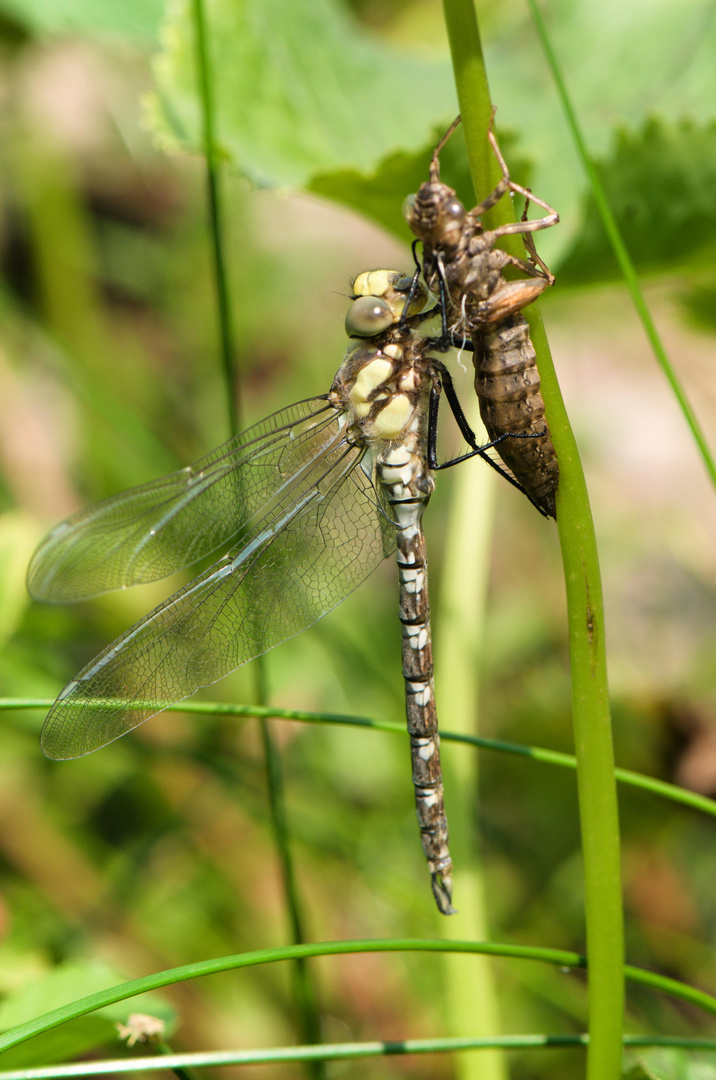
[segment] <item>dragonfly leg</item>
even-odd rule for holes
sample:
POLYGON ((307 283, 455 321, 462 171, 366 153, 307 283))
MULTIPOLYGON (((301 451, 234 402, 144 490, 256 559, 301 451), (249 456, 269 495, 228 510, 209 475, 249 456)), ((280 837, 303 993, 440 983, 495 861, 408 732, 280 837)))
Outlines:
POLYGON ((428 463, 431 470, 438 471, 446 469, 476 456, 480 457, 514 487, 527 497, 543 516, 550 516, 532 497, 523 485, 502 465, 489 456, 487 451, 510 438, 523 439, 534 439, 547 434, 547 429, 537 432, 520 433, 506 432, 481 447, 468 422, 456 393, 452 379, 448 371, 440 361, 434 360, 435 374, 430 396, 428 426, 428 463), (437 462, 437 435, 439 404, 441 393, 444 389, 451 411, 461 433, 472 450, 446 462, 437 462))
MULTIPOLYGON (((523 234, 523 242, 528 252, 529 262, 533 264, 536 272, 541 272, 552 286, 555 280, 554 276, 546 264, 537 253, 533 236, 529 233, 523 234)), ((527 216, 529 204, 532 197, 530 194, 530 198, 526 199, 525 205, 521 219, 523 222, 527 221, 527 216)))
POLYGON ((432 155, 430 167, 430 178, 432 182, 439 182, 440 176, 439 155, 446 144, 461 122, 461 115, 459 113, 441 139, 432 155))
POLYGON ((417 268, 413 274, 410 287, 408 291, 402 314, 398 323, 398 328, 403 330, 407 321, 407 314, 410 310, 417 293, 420 286, 420 277, 422 269, 416 255, 415 248, 418 241, 414 241, 412 247, 414 261, 417 268))
MULTIPOLYGON (((503 174, 501 184, 503 188, 503 193, 508 190, 521 195, 527 200, 527 206, 530 201, 547 211, 546 217, 532 221, 527 221, 526 214, 526 207, 521 222, 503 226, 496 230, 498 235, 503 235, 509 232, 530 232, 549 227, 558 223, 559 216, 556 210, 543 200, 536 196, 529 190, 516 183, 511 179, 508 167, 500 149, 494 130, 494 121, 496 110, 494 107, 488 130, 488 139, 503 174)), ((474 213, 479 211, 479 206, 474 213)))

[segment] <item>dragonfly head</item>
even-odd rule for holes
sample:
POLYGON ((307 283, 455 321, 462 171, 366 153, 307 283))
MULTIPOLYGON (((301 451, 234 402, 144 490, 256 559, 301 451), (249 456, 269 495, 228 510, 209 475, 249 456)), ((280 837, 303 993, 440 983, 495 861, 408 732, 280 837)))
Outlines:
POLYGON ((407 311, 406 304, 414 279, 397 271, 376 270, 360 273, 353 283, 353 301, 347 313, 345 324, 347 334, 351 337, 369 338, 379 335, 404 318, 408 318, 422 311, 427 299, 427 293, 421 284, 417 283, 407 311))

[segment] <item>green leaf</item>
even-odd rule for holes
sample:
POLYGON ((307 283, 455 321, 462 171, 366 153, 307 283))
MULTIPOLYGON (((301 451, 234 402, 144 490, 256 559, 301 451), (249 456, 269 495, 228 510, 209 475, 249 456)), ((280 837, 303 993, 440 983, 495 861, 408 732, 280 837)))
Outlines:
POLYGON ((163 0, 69 0, 0 0, 0 13, 31 32, 39 34, 96 33, 109 34, 149 40, 155 39, 163 7, 163 0))
POLYGON ((691 1051, 674 1048, 655 1048, 641 1051, 637 1054, 629 1054, 626 1058, 627 1067, 624 1074, 627 1080, 716 1080, 716 1062, 713 1055, 697 1054, 691 1051))
MULTIPOLYGON (((597 5, 590 0, 573 0, 569 3, 542 4, 545 19, 592 155, 606 159, 616 128, 640 129, 649 116, 670 125, 688 117, 704 127, 714 120, 716 96, 716 22, 710 0, 639 0, 630 4, 619 0, 604 0, 597 5)), ((519 132, 522 149, 535 164, 534 190, 559 210, 564 228, 548 231, 539 246, 547 245, 547 262, 555 262, 555 246, 574 235, 575 219, 586 181, 529 15, 524 5, 500 5, 497 26, 484 42, 492 99, 498 107, 497 122, 519 132)))
MULTIPOLYGON (((402 213, 402 205, 407 195, 416 191, 427 176, 430 158, 442 132, 435 128, 423 147, 415 153, 399 151, 382 159, 374 170, 362 172, 353 168, 318 174, 308 183, 309 191, 344 204, 370 217, 409 244, 414 238, 402 213)), ((462 196, 471 205, 474 200, 471 190, 471 182, 463 144, 461 156, 451 155, 448 149, 441 161, 446 177, 450 171, 450 182, 460 187, 462 196), (452 170, 444 168, 450 156, 454 159, 456 168, 452 170)))
MULTIPOLYGON (((402 209, 406 196, 416 191, 427 178, 431 156, 445 129, 436 127, 429 136, 424 146, 415 153, 396 152, 383 159, 374 171, 362 173, 356 170, 345 170, 316 175, 309 183, 309 191, 344 204, 372 218, 406 243, 412 243, 414 237, 405 220, 402 209)), ((462 132, 459 128, 440 154, 441 177, 455 189, 458 196, 467 207, 476 203, 462 132)), ((512 151, 514 138, 501 132, 500 143, 502 150, 509 155, 511 175, 521 184, 529 184, 529 165, 512 151)))
MULTIPOLYGON (((446 62, 432 62, 391 49, 367 33, 336 0, 313 0, 307 4, 288 0, 208 0, 207 15, 210 62, 217 116, 217 143, 225 157, 254 182, 262 186, 303 186, 316 175, 353 168, 366 172, 398 150, 425 145, 437 119, 447 127, 456 110, 451 72, 446 62)), ((164 50, 156 57, 154 67, 157 90, 147 101, 147 120, 166 146, 202 150, 200 111, 196 93, 196 70, 191 5, 185 0, 176 0, 161 34, 164 50)))
MULTIPOLYGON (((650 120, 641 133, 619 132, 614 154, 598 168, 610 203, 630 254, 638 270, 645 273, 666 273, 697 261, 711 266, 716 249, 716 203, 712 197, 716 186, 716 122, 702 128, 689 122, 668 125, 650 120)), ((561 282, 585 283, 609 280, 619 276, 615 260, 590 196, 584 205, 582 232, 558 271, 561 282)))
MULTIPOLYGON (((253 182, 264 185, 301 186, 367 213, 403 239, 408 238, 400 210, 404 198, 423 179, 435 135, 446 127, 457 109, 446 53, 444 62, 430 62, 384 45, 356 22, 339 0, 321 0, 300 6, 286 0, 206 0, 212 76, 220 152, 253 182)), ((707 0, 695 0, 686 7, 677 0, 625 5, 618 0, 606 0, 597 13, 589 0, 550 8, 550 28, 573 91, 592 153, 605 156, 605 168, 624 167, 623 186, 638 197, 643 180, 666 190, 673 179, 651 169, 660 151, 658 140, 641 148, 642 136, 621 135, 620 152, 634 154, 631 164, 606 155, 617 124, 640 132, 648 112, 654 118, 654 130, 677 131, 685 114, 702 133, 707 158, 714 156, 710 131, 716 97, 716 28, 707 0), (653 156, 640 171, 636 154, 643 148, 653 156)), ((484 41, 493 99, 498 106, 498 129, 519 132, 520 153, 533 164, 533 190, 559 209, 564 225, 540 237, 540 250, 550 264, 575 240, 585 182, 530 22, 520 6, 503 7, 484 41)), ((202 150, 200 112, 197 98, 190 0, 174 0, 162 33, 163 50, 155 59, 156 90, 146 101, 146 120, 167 148, 202 150)), ((662 233, 654 212, 644 218, 648 258, 672 260, 670 216, 662 233)), ((588 280, 607 280, 615 272, 598 236, 599 265, 579 267, 588 280)), ((698 236, 698 225, 679 234, 677 250, 685 254, 698 236)), ((699 179, 699 157, 694 153, 696 169, 688 179, 690 191, 699 179)), ((693 153, 679 138, 670 151, 693 153)))
MULTIPOLYGON (((169 1026, 174 1025, 174 1011, 157 994, 140 996, 129 1002, 120 1002, 102 1009, 96 1013, 77 1018, 4 1052, 2 1056, 3 1068, 18 1068, 67 1060, 117 1040, 116 1023, 124 1023, 130 1013, 146 1012, 159 1017, 169 1026)), ((122 976, 101 961, 68 962, 38 978, 36 974, 20 989, 6 997, 0 1006, 0 1031, 8 1030, 77 999, 122 982, 122 976)))

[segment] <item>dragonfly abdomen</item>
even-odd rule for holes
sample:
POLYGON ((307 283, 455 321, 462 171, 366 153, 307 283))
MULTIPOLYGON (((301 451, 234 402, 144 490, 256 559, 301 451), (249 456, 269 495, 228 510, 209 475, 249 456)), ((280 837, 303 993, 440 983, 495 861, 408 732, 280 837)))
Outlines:
POLYGON ((421 530, 413 535, 402 531, 398 537, 398 564, 400 577, 403 675, 405 682, 407 726, 410 738, 412 769, 416 808, 423 849, 431 875, 433 891, 440 911, 445 914, 452 914, 452 864, 448 843, 448 827, 445 809, 433 675, 433 662, 427 587, 427 571, 424 536, 421 530))
POLYGON ((555 516, 555 496, 559 474, 558 463, 546 421, 534 348, 532 344, 526 319, 519 313, 510 316, 475 337, 475 389, 479 400, 481 416, 491 440, 510 434, 526 437, 512 439, 507 436, 499 445, 499 454, 538 506, 550 516, 555 516))
MULTIPOLYGON (((400 617, 402 632, 402 671, 405 683, 407 728, 410 737, 412 769, 416 808, 423 850, 430 870, 433 892, 440 911, 445 914, 452 914, 452 864, 448 844, 448 833, 439 749, 438 722, 435 700, 427 575, 427 553, 421 518, 434 486, 419 453, 409 448, 410 434, 404 443, 385 447, 379 455, 376 472, 392 515, 399 527, 397 538, 397 557, 400 587, 400 617)), ((421 433, 414 434, 420 443, 421 433)))

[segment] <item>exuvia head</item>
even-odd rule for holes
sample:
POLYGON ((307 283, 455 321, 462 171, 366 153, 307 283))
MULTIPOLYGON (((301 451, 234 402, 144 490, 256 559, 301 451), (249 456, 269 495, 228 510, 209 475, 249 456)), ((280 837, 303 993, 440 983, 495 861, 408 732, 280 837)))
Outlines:
POLYGON ((411 229, 420 240, 440 247, 453 248, 459 244, 463 231, 466 214, 464 206, 451 188, 441 183, 428 182, 422 185, 417 194, 408 195, 403 205, 403 213, 411 229))

